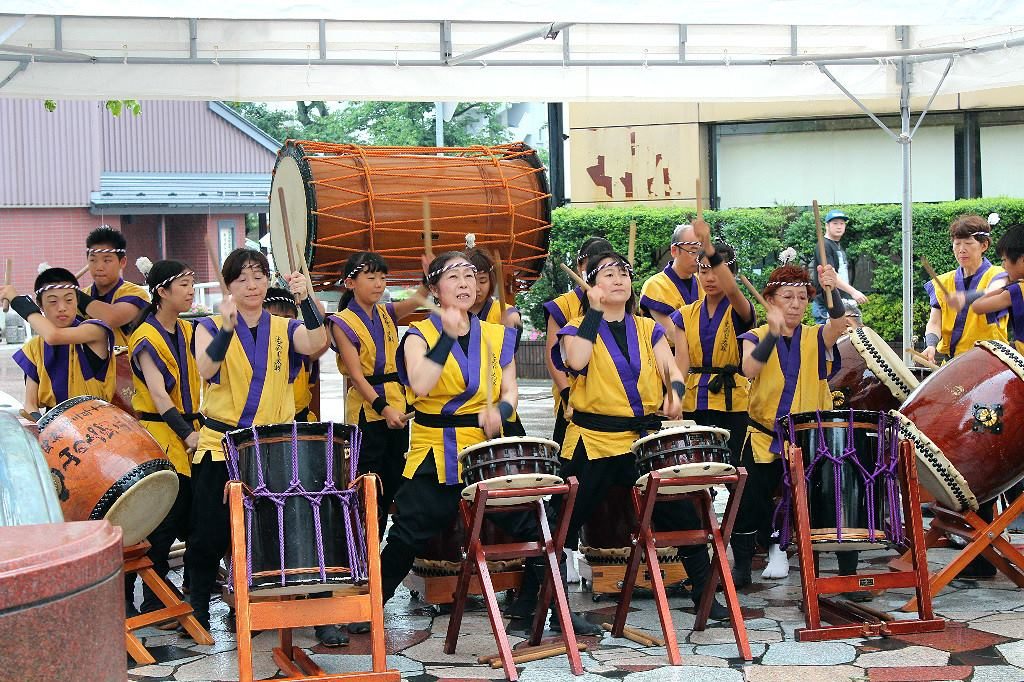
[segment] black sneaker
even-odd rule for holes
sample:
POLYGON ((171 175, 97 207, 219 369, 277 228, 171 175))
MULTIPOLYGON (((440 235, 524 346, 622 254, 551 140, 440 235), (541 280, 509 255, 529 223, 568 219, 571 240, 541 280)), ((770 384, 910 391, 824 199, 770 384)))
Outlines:
POLYGON ((340 647, 349 644, 349 636, 336 625, 319 625, 314 627, 316 637, 321 644, 327 647, 340 647))
POLYGON ((369 621, 359 621, 357 622, 349 623, 346 628, 350 634, 364 634, 369 633, 371 628, 369 621))
MULTIPOLYGON (((589 621, 582 615, 570 611, 570 620, 574 631, 577 636, 601 636, 603 632, 600 626, 589 621)), ((552 632, 562 632, 561 624, 556 611, 552 611, 549 626, 552 632)))

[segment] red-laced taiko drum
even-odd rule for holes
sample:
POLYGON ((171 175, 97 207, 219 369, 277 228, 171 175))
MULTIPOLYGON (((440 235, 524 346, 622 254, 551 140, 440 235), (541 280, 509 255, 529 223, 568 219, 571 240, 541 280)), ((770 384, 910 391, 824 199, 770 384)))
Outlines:
POLYGON ((498 252, 504 265, 503 272, 513 290, 525 290, 538 277, 546 257, 550 224, 549 193, 543 167, 533 149, 523 143, 458 148, 377 147, 290 140, 280 150, 273 175, 270 214, 271 245, 278 270, 297 269, 295 244, 288 244, 282 217, 282 191, 292 240, 298 243, 316 288, 338 287, 344 276, 343 266, 350 254, 372 250, 387 259, 391 283, 418 284, 422 276, 421 256, 424 252, 425 204, 428 200, 433 252, 464 249, 467 232, 476 234, 476 246, 498 252))
POLYGON ((920 483, 943 505, 953 510, 978 509, 979 505, 996 497, 1024 477, 1024 450, 1020 447, 1024 439, 1024 357, 1006 343, 988 340, 977 342, 974 348, 956 357, 921 383, 894 415, 899 421, 901 437, 910 440, 916 451, 920 483))

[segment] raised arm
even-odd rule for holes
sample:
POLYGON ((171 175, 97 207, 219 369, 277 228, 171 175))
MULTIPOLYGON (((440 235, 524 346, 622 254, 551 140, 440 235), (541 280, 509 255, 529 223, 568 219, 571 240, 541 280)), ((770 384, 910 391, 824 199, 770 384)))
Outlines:
POLYGON ((300 312, 304 325, 294 331, 293 341, 296 352, 309 356, 313 356, 323 352, 326 348, 328 341, 327 334, 323 324, 323 316, 318 307, 313 301, 313 294, 307 290, 307 281, 304 275, 298 271, 285 276, 291 292, 300 302, 300 312))

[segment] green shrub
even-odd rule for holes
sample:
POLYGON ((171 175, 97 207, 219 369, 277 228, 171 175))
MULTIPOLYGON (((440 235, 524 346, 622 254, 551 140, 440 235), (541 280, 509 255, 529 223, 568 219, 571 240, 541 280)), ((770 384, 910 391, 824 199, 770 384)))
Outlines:
MULTIPOLYGON (((548 262, 539 281, 517 301, 530 325, 544 331, 542 303, 571 288, 571 280, 556 266, 560 261, 572 266, 579 244, 590 235, 605 236, 622 254, 627 251, 630 220, 638 222, 634 287, 639 291, 643 282, 660 269, 668 253, 672 230, 677 224, 692 221, 696 212, 691 208, 602 207, 578 208, 569 206, 553 211, 548 262)), ((887 339, 899 339, 902 327, 901 207, 897 204, 821 206, 822 215, 836 207, 849 214, 851 221, 843 240, 845 250, 858 264, 870 262, 873 271, 869 287, 861 287, 870 299, 863 307, 864 321, 887 339)), ((794 246, 804 264, 810 261, 816 248, 814 223, 812 211, 788 206, 759 209, 706 210, 704 214, 715 238, 723 238, 736 248, 740 269, 760 288, 777 262, 777 253, 787 246, 794 246)), ((948 224, 956 217, 970 212, 985 216, 992 212, 1000 213, 1001 221, 993 230, 993 244, 1009 224, 1024 223, 1024 200, 1002 197, 913 205, 915 262, 924 254, 940 273, 957 266, 949 245, 948 224)), ((917 266, 914 273, 914 330, 921 334, 929 311, 922 287, 927 275, 917 266)), ((985 255, 997 262, 993 248, 985 255)))

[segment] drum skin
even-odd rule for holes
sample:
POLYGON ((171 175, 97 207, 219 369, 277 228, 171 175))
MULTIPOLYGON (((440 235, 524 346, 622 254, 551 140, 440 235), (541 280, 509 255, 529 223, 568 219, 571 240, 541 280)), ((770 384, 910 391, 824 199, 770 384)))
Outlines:
POLYGON ((557 475, 559 468, 558 445, 550 441, 525 437, 510 437, 498 439, 491 444, 485 442, 464 453, 463 470, 463 481, 468 486, 485 480, 520 474, 557 475))
MULTIPOLYGON (((293 423, 256 426, 260 458, 255 457, 256 445, 251 428, 233 431, 229 435, 237 450, 240 479, 250 490, 260 486, 260 468, 264 484, 272 492, 284 492, 291 486, 293 478, 292 461, 293 423)), ((329 463, 326 450, 328 423, 296 423, 298 481, 307 492, 319 492, 324 490, 330 465, 335 489, 342 491, 347 489, 350 478, 348 451, 351 425, 334 424, 333 433, 334 442, 332 456, 329 463)), ((284 505, 284 539, 285 585, 292 588, 322 586, 316 543, 313 508, 309 500, 300 496, 288 497, 284 505)), ((277 505, 268 498, 255 498, 250 535, 251 588, 281 588, 280 528, 277 505)), ((320 523, 327 583, 349 582, 349 564, 345 525, 345 509, 339 497, 327 495, 320 501, 320 523)))
POLYGON ((390 284, 419 284, 422 274, 424 198, 430 201, 433 253, 465 249, 465 234, 475 233, 477 246, 498 251, 504 264, 504 274, 514 290, 526 290, 539 275, 547 254, 550 217, 549 193, 543 169, 534 150, 522 143, 470 148, 374 147, 290 140, 280 150, 275 167, 271 194, 270 231, 275 264, 280 271, 296 267, 288 253, 282 222, 279 189, 284 188, 292 240, 300 244, 316 288, 340 287, 345 259, 359 251, 376 251, 388 261, 390 284))
POLYGON ((1024 359, 1006 344, 979 342, 1005 349, 1003 360, 985 345, 979 345, 956 357, 929 376, 906 400, 898 411, 940 450, 947 462, 966 482, 967 490, 952 494, 937 476, 935 463, 930 460, 929 449, 914 441, 921 485, 934 495, 939 503, 958 511, 992 500, 1024 477, 1024 383, 1019 372, 1024 372, 1024 359))
POLYGON ((122 528, 125 546, 143 541, 165 517, 177 496, 178 478, 173 467, 158 444, 140 423, 118 408, 94 396, 82 396, 63 401, 40 419, 39 443, 49 467, 65 519, 72 521, 105 519, 122 528))
MULTIPOLYGON (((843 461, 838 482, 832 461, 823 457, 818 461, 807 482, 808 515, 812 538, 815 548, 823 551, 853 549, 858 545, 885 541, 890 518, 887 493, 881 475, 874 480, 873 514, 875 534, 873 538, 869 534, 867 484, 857 466, 851 460, 843 461), (841 508, 837 519, 836 500, 837 482, 840 489, 841 508)), ((833 455, 841 454, 847 446, 851 410, 835 410, 818 412, 795 413, 782 419, 788 434, 791 419, 796 440, 790 444, 801 448, 805 473, 815 457, 821 440, 818 427, 820 417, 825 444, 833 455)), ((869 473, 875 473, 878 463, 879 411, 853 411, 854 428, 853 443, 860 466, 869 473)), ((883 436, 887 443, 891 442, 890 418, 884 414, 883 436)), ((890 448, 882 456, 889 456, 890 448)))

